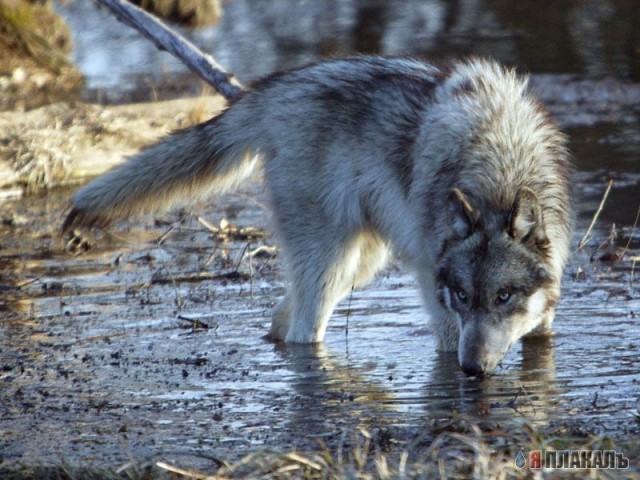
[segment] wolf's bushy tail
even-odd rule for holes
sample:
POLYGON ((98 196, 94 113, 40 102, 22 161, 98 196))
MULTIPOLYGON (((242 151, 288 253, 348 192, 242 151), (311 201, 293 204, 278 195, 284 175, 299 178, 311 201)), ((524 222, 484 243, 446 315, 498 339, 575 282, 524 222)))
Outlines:
POLYGON ((246 125, 235 123, 237 130, 232 129, 231 110, 221 115, 201 124, 178 131, 144 150, 79 190, 73 196, 71 208, 62 227, 63 232, 76 227, 104 226, 116 219, 169 207, 175 203, 204 196, 214 191, 221 192, 232 189, 250 174, 259 160, 248 139, 241 136, 247 132, 246 125))

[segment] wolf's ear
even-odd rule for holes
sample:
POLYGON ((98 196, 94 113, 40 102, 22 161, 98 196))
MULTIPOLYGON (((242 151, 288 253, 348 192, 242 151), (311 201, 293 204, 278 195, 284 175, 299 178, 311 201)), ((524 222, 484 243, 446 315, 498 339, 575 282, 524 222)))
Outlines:
POLYGON ((455 234, 460 240, 468 237, 474 232, 479 217, 479 213, 476 209, 472 207, 462 192, 457 188, 453 188, 449 195, 448 204, 449 224, 455 234))
POLYGON ((513 205, 508 224, 508 231, 511 237, 515 240, 524 243, 531 243, 537 246, 543 246, 549 244, 545 229, 541 206, 536 195, 530 188, 522 187, 519 191, 513 205))

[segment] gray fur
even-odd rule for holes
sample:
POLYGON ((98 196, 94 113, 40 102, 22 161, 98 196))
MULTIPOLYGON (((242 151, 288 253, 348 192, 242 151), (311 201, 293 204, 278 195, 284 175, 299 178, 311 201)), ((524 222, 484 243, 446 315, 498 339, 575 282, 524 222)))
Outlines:
POLYGON ((273 339, 299 343, 322 342, 333 307, 355 286, 365 284, 383 266, 391 249, 415 271, 441 350, 458 351, 462 369, 477 375, 493 370, 510 346, 523 335, 550 328, 568 253, 572 219, 568 187, 571 168, 563 136, 526 89, 526 81, 491 61, 472 59, 441 68, 404 58, 363 57, 329 61, 274 75, 258 82, 217 118, 167 137, 77 192, 64 228, 109 221, 232 188, 249 174, 260 158, 263 162, 277 231, 285 256, 292 288, 275 309, 271 333, 273 339))

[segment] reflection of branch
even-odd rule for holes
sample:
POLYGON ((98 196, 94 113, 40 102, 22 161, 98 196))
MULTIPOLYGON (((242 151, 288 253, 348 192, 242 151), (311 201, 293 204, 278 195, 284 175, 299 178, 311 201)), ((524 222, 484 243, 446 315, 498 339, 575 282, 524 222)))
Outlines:
POLYGON ((236 81, 232 79, 232 75, 226 72, 211 56, 204 53, 193 44, 167 27, 160 21, 140 8, 131 4, 125 0, 96 0, 102 5, 106 7, 122 22, 138 31, 155 44, 158 49, 168 51, 180 60, 190 69, 213 87, 228 100, 232 100, 240 94, 242 86, 236 81))

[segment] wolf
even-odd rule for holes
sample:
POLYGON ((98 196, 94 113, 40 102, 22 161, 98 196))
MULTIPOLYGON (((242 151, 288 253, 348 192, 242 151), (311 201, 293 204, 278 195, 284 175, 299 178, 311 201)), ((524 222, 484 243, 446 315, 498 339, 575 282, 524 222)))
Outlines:
POLYGON ((512 345, 524 335, 549 332, 560 293, 562 273, 568 257, 572 225, 570 190, 571 161, 565 136, 528 89, 527 79, 490 59, 470 58, 440 66, 408 58, 367 56, 324 61, 271 75, 254 83, 219 115, 203 123, 173 133, 75 192, 63 230, 100 225, 191 199, 232 190, 262 164, 277 237, 285 259, 290 289, 275 308, 269 336, 275 341, 308 344, 322 342, 334 307, 354 287, 365 285, 386 263, 392 252, 415 273, 440 351, 457 351, 460 366, 467 375, 481 376, 492 372, 512 345))

